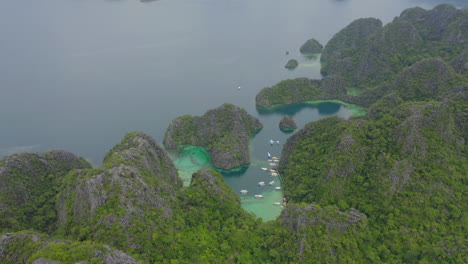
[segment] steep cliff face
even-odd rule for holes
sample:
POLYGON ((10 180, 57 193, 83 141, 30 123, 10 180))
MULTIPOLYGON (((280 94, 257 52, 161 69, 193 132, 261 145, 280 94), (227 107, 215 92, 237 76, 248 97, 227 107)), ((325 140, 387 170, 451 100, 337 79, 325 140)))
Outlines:
POLYGON ((135 259, 121 251, 113 249, 106 245, 100 245, 95 243, 81 242, 57 241, 34 232, 26 231, 27 232, 11 233, 0 236, 0 257, 1 263, 10 264, 24 264, 28 263, 37 264, 74 263, 92 263, 115 264, 135 264, 139 263, 135 259))
POLYGON ((128 133, 120 144, 113 148, 105 157, 102 169, 76 171, 68 176, 58 196, 57 206, 59 213, 59 233, 79 239, 87 239, 106 242, 122 248, 129 248, 138 251, 151 240, 152 231, 160 230, 166 228, 167 220, 172 218, 173 211, 172 207, 176 199, 176 192, 182 185, 175 168, 168 156, 156 143, 152 138, 140 132, 128 133))
POLYGON ((63 177, 71 170, 78 169, 91 168, 91 165, 82 158, 77 157, 71 153, 63 151, 51 151, 44 153, 29 153, 17 154, 5 157, 0 162, 0 231, 14 231, 31 228, 45 232, 49 232, 55 227, 56 215, 54 208, 54 198, 57 193, 57 187, 60 183, 63 177))
POLYGON ((321 58, 321 62, 323 65, 321 70, 322 74, 327 75, 331 74, 340 67, 344 67, 347 69, 352 64, 346 58, 364 45, 374 34, 379 33, 382 29, 382 23, 380 20, 373 18, 362 18, 354 21, 335 35, 333 37, 324 47, 321 58))
POLYGON ((195 145, 205 147, 212 155, 212 162, 215 167, 227 170, 251 163, 248 147, 249 138, 255 133, 262 129, 263 125, 255 118, 248 114, 246 111, 231 104, 224 104, 221 106, 207 112, 202 117, 183 116, 173 120, 166 131, 164 139, 164 146, 167 148, 175 148, 182 145, 195 145))

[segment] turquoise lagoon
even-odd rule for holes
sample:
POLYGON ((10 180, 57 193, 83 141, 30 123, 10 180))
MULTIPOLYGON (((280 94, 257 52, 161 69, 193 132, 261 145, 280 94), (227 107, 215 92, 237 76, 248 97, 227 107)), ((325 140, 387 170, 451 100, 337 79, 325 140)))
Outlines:
MULTIPOLYGON (((261 168, 270 168, 267 155, 268 151, 273 156, 280 157, 283 145, 291 134, 282 132, 279 128, 279 122, 284 115, 291 115, 298 125, 299 129, 309 122, 333 115, 337 115, 342 118, 346 119, 353 115, 362 114, 362 109, 356 106, 340 103, 336 101, 331 102, 327 101, 319 101, 285 106, 276 106, 270 109, 258 110, 258 114, 257 118, 264 124, 264 128, 250 140, 250 148, 251 164, 248 166, 238 171, 221 171, 225 180, 241 198, 241 204, 243 208, 261 218, 265 221, 274 220, 280 214, 283 195, 282 191, 276 190, 276 187, 282 187, 280 177, 273 177, 267 172, 261 170, 261 168), (264 198, 259 200, 253 196, 260 193, 264 198), (279 141, 279 144, 270 144, 269 140, 279 141), (260 181, 266 182, 265 186, 257 186, 260 181), (241 194, 240 190, 247 190, 248 194, 241 194), (268 185, 273 180, 274 184, 268 185)), ((203 147, 195 146, 187 146, 178 151, 170 151, 171 156, 186 187, 190 184, 191 175, 198 170, 204 168, 213 168, 210 155, 203 147)))

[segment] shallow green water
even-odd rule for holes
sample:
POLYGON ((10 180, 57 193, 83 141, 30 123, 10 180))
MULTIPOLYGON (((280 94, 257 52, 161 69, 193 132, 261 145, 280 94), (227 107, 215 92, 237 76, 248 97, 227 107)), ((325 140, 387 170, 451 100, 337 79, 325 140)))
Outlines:
POLYGON ((211 161, 211 155, 206 151, 204 147, 194 146, 185 146, 180 152, 176 150, 168 151, 169 154, 173 160, 175 165, 178 170, 179 177, 183 179, 184 186, 189 186, 192 174, 201 169, 206 168, 213 168, 211 161))

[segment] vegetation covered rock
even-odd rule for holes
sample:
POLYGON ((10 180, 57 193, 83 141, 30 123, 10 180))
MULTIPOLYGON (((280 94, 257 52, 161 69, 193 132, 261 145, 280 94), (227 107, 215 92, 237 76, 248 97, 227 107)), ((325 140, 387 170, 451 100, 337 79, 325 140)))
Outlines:
POLYGON ((10 264, 24 264, 28 263, 39 264, 70 263, 91 263, 114 264, 135 264, 140 263, 130 256, 119 250, 111 249, 109 246, 95 243, 85 242, 76 242, 53 240, 48 237, 32 231, 24 231, 26 232, 10 233, 0 236, 0 257, 1 263, 10 264))
POLYGON ((323 45, 318 42, 317 40, 313 39, 308 39, 300 48, 300 52, 304 54, 321 53, 323 48, 323 45))
POLYGON ((292 104, 305 101, 312 100, 317 97, 320 93, 318 86, 312 83, 309 79, 305 78, 299 78, 293 79, 285 80, 271 87, 264 88, 257 94, 255 99, 257 107, 266 108, 276 104, 292 104))
POLYGON ((290 59, 290 61, 289 59, 285 66, 285 68, 290 69, 295 69, 298 65, 298 61, 294 59, 290 59))
POLYGON ((57 215, 55 211, 55 203, 54 199, 62 179, 71 170, 78 169, 91 168, 91 165, 82 158, 80 158, 71 153, 64 151, 55 150, 43 153, 28 153, 16 154, 4 157, 0 162, 0 232, 7 230, 10 231, 17 231, 31 228, 45 232, 51 231, 55 226, 57 219, 57 215))
MULTIPOLYGON (((395 90, 395 83, 399 84, 406 74, 415 71, 415 75, 405 86, 411 90, 424 90, 428 93, 437 87, 442 88, 439 92, 443 93, 467 81, 464 75, 467 67, 466 54, 466 45, 468 38, 465 28, 468 20, 468 11, 456 9, 452 6, 444 4, 427 11, 421 8, 411 8, 403 11, 401 15, 383 27, 379 20, 370 18, 356 20, 335 35, 326 45, 321 56, 322 67, 321 71, 326 77, 320 80, 311 80, 288 88, 282 83, 262 89, 256 97, 256 105, 260 108, 268 107, 274 104, 287 104, 315 100, 337 99, 349 103, 370 106, 383 96, 395 90), (436 70, 442 70, 441 80, 435 80, 438 76, 436 70), (433 86, 426 78, 431 78, 436 82, 433 86), (448 61, 454 69, 454 73, 460 76, 454 76, 448 61), (446 84, 442 84, 443 80, 449 80, 446 84)), ((418 94, 413 94, 412 100, 417 99, 425 100, 424 96, 417 98, 418 94)), ((400 94, 405 100, 410 98, 406 95, 400 94)))
POLYGON ((58 233, 64 236, 80 240, 91 240, 109 243, 115 247, 129 249, 133 252, 139 253, 146 247, 156 247, 152 234, 171 227, 168 222, 173 218, 173 209, 176 198, 176 191, 183 186, 173 164, 162 148, 158 146, 152 138, 140 132, 134 132, 126 135, 124 139, 107 154, 104 160, 103 168, 75 171, 68 175, 58 196, 57 206, 59 217, 59 226, 58 233))
POLYGON ((211 153, 213 165, 218 168, 227 170, 250 164, 250 156, 248 148, 248 143, 251 136, 263 128, 263 125, 257 119, 250 115, 244 110, 231 104, 224 104, 216 109, 210 110, 200 117, 192 116, 182 116, 172 121, 166 131, 164 139, 164 146, 169 149, 185 145, 193 145, 205 147, 211 153))
POLYGON ((280 120, 279 127, 282 131, 289 132, 291 132, 298 128, 295 122, 292 118, 291 116, 287 115, 280 120))
POLYGON ((367 238, 374 243, 374 248, 386 249, 379 253, 378 261, 390 258, 405 262, 418 260, 443 262, 458 261, 464 258, 463 248, 464 222, 461 212, 468 210, 466 197, 462 195, 466 176, 468 160, 466 149, 466 120, 468 91, 465 86, 454 89, 436 102, 433 98, 418 102, 405 102, 395 94, 387 96, 373 105, 369 115, 345 121, 335 117, 328 118, 309 124, 289 138, 284 147, 279 169, 283 176, 285 195, 293 202, 313 203, 322 206, 330 206, 337 205, 342 211, 352 207, 367 215, 369 221, 367 238), (380 233, 379 239, 372 234, 380 233), (450 242, 445 241, 445 237, 450 237, 450 242))

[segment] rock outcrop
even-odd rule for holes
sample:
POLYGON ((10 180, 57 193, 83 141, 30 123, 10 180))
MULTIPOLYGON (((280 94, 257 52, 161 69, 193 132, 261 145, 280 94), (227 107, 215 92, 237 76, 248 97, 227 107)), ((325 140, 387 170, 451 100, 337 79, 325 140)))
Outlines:
POLYGON ((313 39, 308 39, 300 48, 300 52, 304 54, 321 53, 323 48, 323 45, 318 42, 317 40, 313 39))
POLYGON ((171 149, 185 145, 193 145, 205 147, 212 156, 212 162, 215 167, 226 170, 237 168, 243 165, 250 164, 250 156, 248 148, 248 143, 251 136, 263 128, 263 125, 257 119, 250 115, 244 110, 231 104, 224 104, 216 109, 210 110, 200 117, 188 116, 182 116, 172 121, 166 131, 164 139, 164 147, 171 149))
POLYGON ((65 151, 55 150, 43 153, 28 153, 16 154, 5 157, 0 161, 0 230, 17 231, 24 229, 33 228, 45 232, 49 232, 55 227, 56 215, 54 208, 54 198, 57 193, 57 188, 61 183, 62 178, 71 170, 78 169, 91 168, 91 165, 82 158, 80 158, 71 153, 65 151))
POLYGON ((298 128, 295 122, 292 118, 291 116, 287 115, 283 117, 280 122, 279 125, 280 130, 284 131, 285 132, 291 132, 298 128))
POLYGON ((157 145, 154 139, 140 132, 134 132, 126 135, 120 144, 116 146, 105 156, 102 169, 76 171, 68 176, 64 185, 58 196, 57 206, 59 213, 59 233, 75 238, 99 241, 121 247, 140 250, 144 241, 151 239, 152 231, 167 228, 167 220, 172 218, 174 204, 176 200, 176 191, 182 187, 182 183, 172 162, 162 148, 157 145))
POLYGON ((0 259, 2 263, 12 263, 23 264, 27 263, 38 264, 48 264, 69 263, 72 259, 74 263, 86 263, 99 261, 104 264, 135 264, 140 263, 130 256, 119 250, 113 249, 106 245, 92 244, 88 242, 75 242, 52 240, 52 239, 30 231, 15 233, 8 233, 0 237, 0 259), (61 249, 54 252, 51 248, 61 249))
POLYGON ((293 69, 297 68, 298 64, 298 61, 294 59, 291 59, 286 63, 285 68, 289 69, 293 69))

